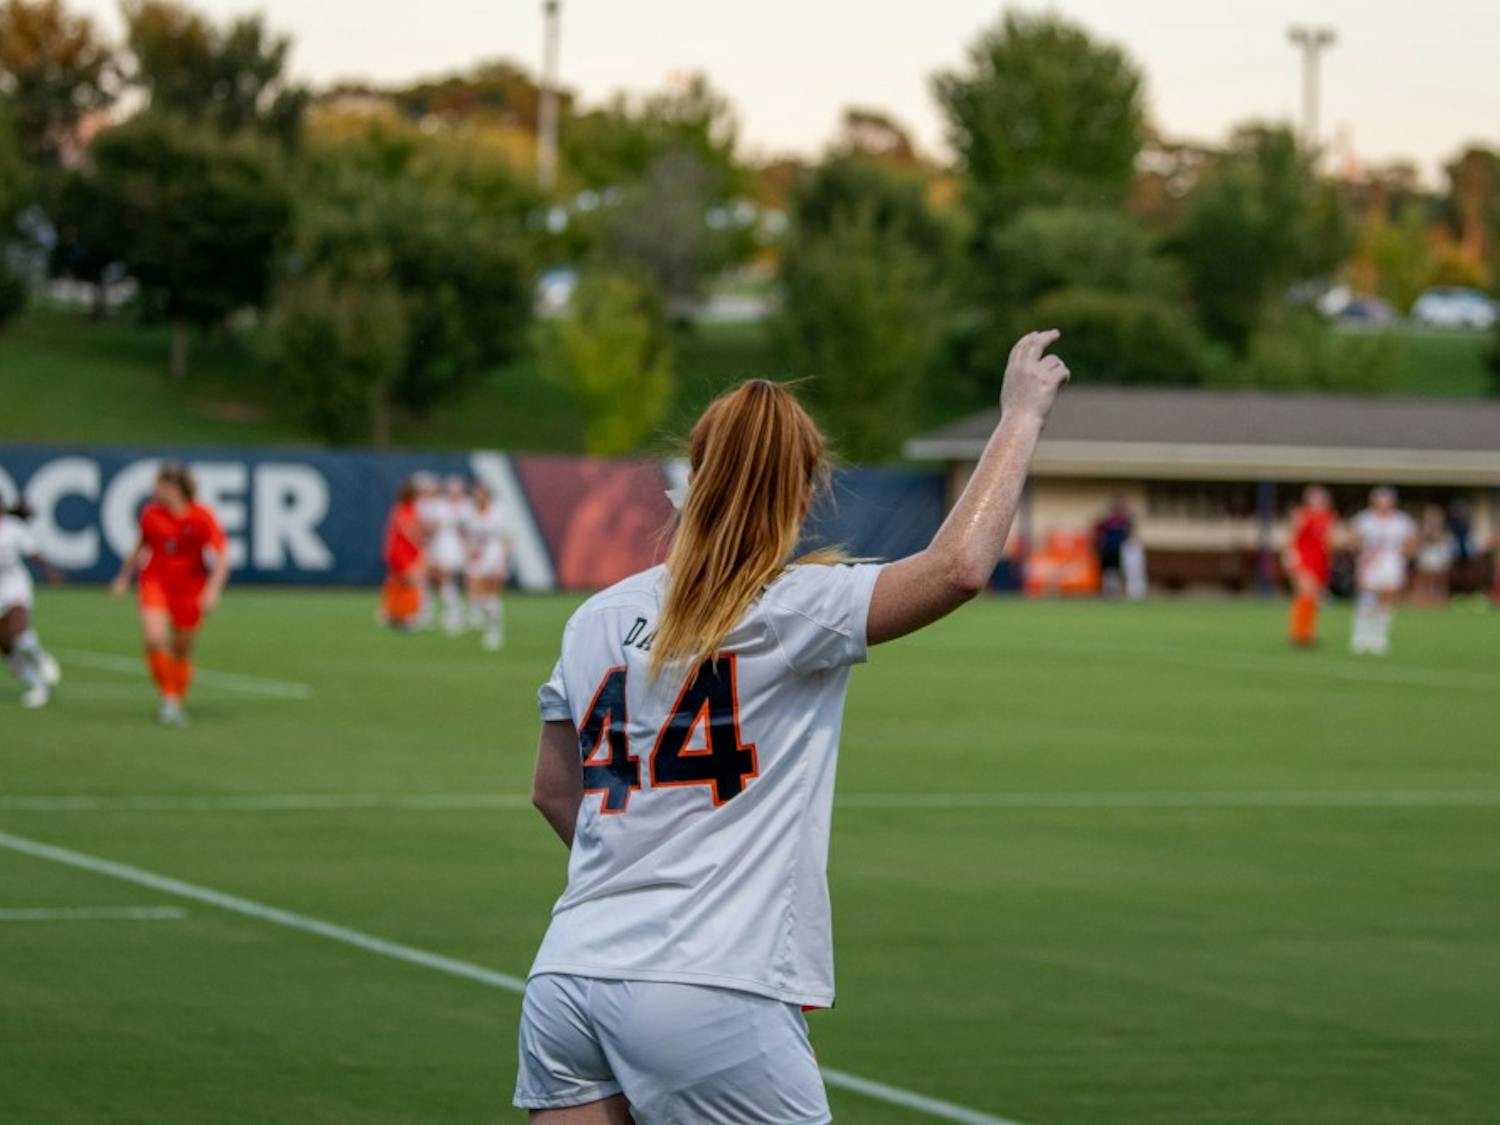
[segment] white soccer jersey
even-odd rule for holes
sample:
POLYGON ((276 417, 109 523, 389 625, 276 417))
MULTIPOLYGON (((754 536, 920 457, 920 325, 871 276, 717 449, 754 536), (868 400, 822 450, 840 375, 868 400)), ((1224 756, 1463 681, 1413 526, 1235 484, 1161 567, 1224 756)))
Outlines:
POLYGON ((568 881, 531 972, 707 984, 812 1006, 831 1006, 834 996, 830 908, 826 869, 837 754, 850 666, 865 660, 867 612, 880 567, 875 565, 794 566, 772 584, 725 640, 719 661, 695 676, 666 670, 655 684, 649 678, 650 649, 663 595, 664 567, 637 574, 588 600, 567 623, 557 667, 538 695, 543 720, 570 720, 578 730, 586 786, 569 863, 568 881))
POLYGON ((462 533, 462 509, 460 504, 445 495, 436 495, 425 498, 418 504, 418 516, 427 534, 427 552, 429 562, 438 569, 453 571, 461 569, 464 559, 462 533))
POLYGON ((1360 541, 1360 555, 1357 569, 1361 585, 1367 589, 1378 590, 1398 589, 1406 584, 1406 547, 1417 532, 1415 521, 1405 512, 1398 510, 1383 514, 1367 508, 1354 518, 1353 527, 1360 541))
POLYGON ((24 521, 9 515, 0 515, 0 612, 15 606, 30 606, 33 593, 33 584, 25 559, 39 553, 37 541, 31 529, 24 521))
POLYGON ((492 503, 483 512, 471 503, 464 507, 464 530, 469 550, 468 571, 476 576, 489 577, 503 573, 506 564, 505 529, 503 514, 498 504, 492 503))

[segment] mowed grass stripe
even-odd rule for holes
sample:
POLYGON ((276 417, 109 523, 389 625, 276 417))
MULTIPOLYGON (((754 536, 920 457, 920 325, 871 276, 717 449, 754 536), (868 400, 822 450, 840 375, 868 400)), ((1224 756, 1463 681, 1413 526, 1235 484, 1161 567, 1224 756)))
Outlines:
MULTIPOLYGON (((324 920, 286 910, 128 865, 0 831, 0 847, 28 856, 118 879, 361 949, 371 953, 518 994, 525 992, 524 978, 391 941, 324 920)), ((915 1110, 925 1115, 968 1125, 1019 1125, 1013 1121, 838 1070, 824 1071, 826 1082, 881 1101, 915 1110)))

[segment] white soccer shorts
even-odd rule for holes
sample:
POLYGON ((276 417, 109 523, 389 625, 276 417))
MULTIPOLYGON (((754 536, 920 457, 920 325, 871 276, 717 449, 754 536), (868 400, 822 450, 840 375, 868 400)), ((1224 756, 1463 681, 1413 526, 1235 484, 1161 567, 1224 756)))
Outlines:
POLYGON ((33 589, 29 575, 20 567, 13 569, 8 568, 0 571, 0 613, 6 612, 15 607, 31 608, 33 589))
POLYGON ((536 1109, 582 1105, 623 1092, 639 1125, 823 1125, 831 1120, 826 1094, 800 1007, 766 997, 714 987, 662 982, 608 980, 546 973, 528 981, 521 1018, 516 1107, 536 1109))

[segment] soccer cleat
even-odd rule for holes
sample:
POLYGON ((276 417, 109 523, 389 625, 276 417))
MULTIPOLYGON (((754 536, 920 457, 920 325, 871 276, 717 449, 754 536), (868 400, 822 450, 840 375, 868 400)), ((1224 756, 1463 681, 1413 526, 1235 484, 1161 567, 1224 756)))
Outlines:
POLYGON ((157 721, 163 726, 187 727, 190 722, 179 700, 172 698, 163 698, 157 711, 157 721))
POLYGON ((27 709, 39 709, 46 706, 50 699, 50 690, 45 683, 37 683, 28 688, 21 697, 21 706, 27 709))
POLYGON ((499 652, 503 646, 503 642, 501 636, 495 632, 488 632, 484 635, 483 642, 483 646, 486 651, 493 652, 499 652))
POLYGON ((59 664, 51 654, 43 652, 37 660, 37 669, 43 683, 49 688, 55 688, 60 683, 61 673, 59 664))

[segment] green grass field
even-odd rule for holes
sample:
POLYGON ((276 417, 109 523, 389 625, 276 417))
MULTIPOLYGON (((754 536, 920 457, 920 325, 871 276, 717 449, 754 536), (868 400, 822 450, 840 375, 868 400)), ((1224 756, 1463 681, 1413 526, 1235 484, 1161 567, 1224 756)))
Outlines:
MULTIPOLYGON (((1312 654, 1284 650, 1280 603, 1163 602, 1140 607, 988 601, 919 636, 878 651, 851 687, 832 855, 840 1002, 809 1020, 825 1066, 973 1109, 969 1122, 1378 1123, 1495 1121, 1500 1089, 1500 617, 1467 609, 1402 613, 1389 659, 1357 662, 1334 643, 1312 654)), ((0 1117, 7 1122, 509 1122, 518 998, 504 989, 174 893, 27 851, 17 837, 153 873, 500 973, 523 974, 564 876, 564 851, 525 802, 535 735, 534 690, 551 665, 569 598, 512 598, 509 649, 487 657, 474 638, 398 637, 374 627, 372 594, 234 591, 205 633, 191 730, 156 730, 129 607, 81 588, 41 593, 38 623, 68 676, 51 709, 33 714, 0 699, 0 1013, 0 1117), (41 917, 16 911, 174 907, 180 917, 41 917)), ((939 1119, 838 1086, 830 1090, 838 1121, 878 1125, 939 1119)), ((1334 609, 1327 628, 1340 641, 1348 615, 1334 609)))

